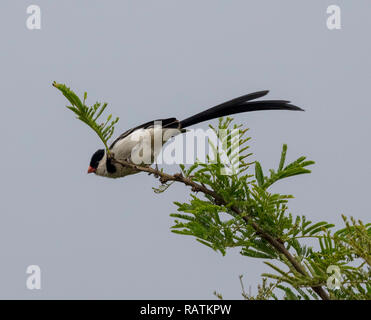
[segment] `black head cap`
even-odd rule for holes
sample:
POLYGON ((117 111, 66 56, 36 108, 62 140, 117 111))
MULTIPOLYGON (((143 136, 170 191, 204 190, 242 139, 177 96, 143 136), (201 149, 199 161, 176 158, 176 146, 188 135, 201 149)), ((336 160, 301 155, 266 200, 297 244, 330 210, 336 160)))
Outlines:
POLYGON ((104 149, 98 149, 93 155, 90 162, 90 167, 97 169, 98 166, 100 161, 103 157, 105 153, 104 149))

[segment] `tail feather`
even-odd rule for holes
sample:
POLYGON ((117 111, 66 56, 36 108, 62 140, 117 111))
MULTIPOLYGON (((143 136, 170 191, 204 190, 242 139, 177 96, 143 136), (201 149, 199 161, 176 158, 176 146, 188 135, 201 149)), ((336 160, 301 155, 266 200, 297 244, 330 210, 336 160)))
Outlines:
POLYGON ((305 111, 302 109, 294 105, 290 104, 290 101, 282 100, 271 100, 255 101, 251 102, 249 101, 257 99, 266 95, 270 91, 258 91, 260 92, 251 93, 234 99, 223 103, 180 121, 180 127, 183 128, 202 122, 224 116, 245 112, 264 110, 282 110, 305 111))

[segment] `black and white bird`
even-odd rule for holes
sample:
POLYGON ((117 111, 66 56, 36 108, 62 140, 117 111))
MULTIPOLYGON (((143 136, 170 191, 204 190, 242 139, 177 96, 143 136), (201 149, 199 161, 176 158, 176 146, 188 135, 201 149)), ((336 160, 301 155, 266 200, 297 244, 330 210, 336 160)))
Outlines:
MULTIPOLYGON (((304 110, 294 105, 290 104, 290 101, 280 100, 271 100, 251 101, 267 95, 268 90, 251 93, 223 103, 180 121, 175 118, 169 118, 150 121, 129 130, 120 135, 109 147, 110 153, 118 160, 123 160, 132 162, 132 153, 140 147, 142 150, 148 148, 151 155, 151 161, 154 162, 154 156, 160 150, 154 150, 154 145, 153 140, 159 129, 162 139, 161 147, 173 136, 186 132, 185 128, 209 120, 238 113, 263 110, 281 110, 304 111, 304 110), (137 137, 147 137, 151 139, 142 139, 137 137), (161 126, 155 125, 160 122, 161 126)), ((118 178, 139 172, 137 170, 123 166, 113 161, 108 157, 104 149, 99 149, 92 156, 88 170, 88 173, 94 173, 97 175, 112 178, 118 178)))

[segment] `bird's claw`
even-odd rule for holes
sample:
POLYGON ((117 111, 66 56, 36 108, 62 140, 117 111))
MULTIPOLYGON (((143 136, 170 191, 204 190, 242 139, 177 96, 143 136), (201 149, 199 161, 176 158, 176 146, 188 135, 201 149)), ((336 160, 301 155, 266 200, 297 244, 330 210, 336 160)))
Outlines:
POLYGON ((159 173, 158 175, 159 168, 158 170, 158 165, 156 162, 155 167, 156 173, 154 173, 154 177, 157 178, 159 178, 159 173))

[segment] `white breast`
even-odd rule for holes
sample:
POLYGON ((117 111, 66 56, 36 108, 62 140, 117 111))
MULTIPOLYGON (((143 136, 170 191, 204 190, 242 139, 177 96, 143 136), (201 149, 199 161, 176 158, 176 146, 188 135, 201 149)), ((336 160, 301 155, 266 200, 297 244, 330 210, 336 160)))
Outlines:
MULTIPOLYGON (((114 155, 115 159, 127 161, 140 165, 151 165, 161 150, 163 145, 172 137, 180 133, 180 130, 171 128, 167 129, 162 129, 160 126, 155 128, 141 129, 137 130, 126 137, 116 142, 111 150, 114 155)), ((114 164, 117 170, 113 173, 107 172, 106 161, 107 158, 105 154, 103 158, 99 163, 96 173, 98 175, 113 178, 118 178, 137 173, 138 171, 122 166, 119 164, 114 164)))
POLYGON ((157 156, 161 150, 163 145, 172 137, 180 133, 180 130, 171 128, 167 129, 163 129, 160 127, 154 127, 156 128, 139 129, 117 142, 112 149, 113 152, 116 159, 121 160, 129 160, 137 164, 152 164, 155 156, 157 156))

